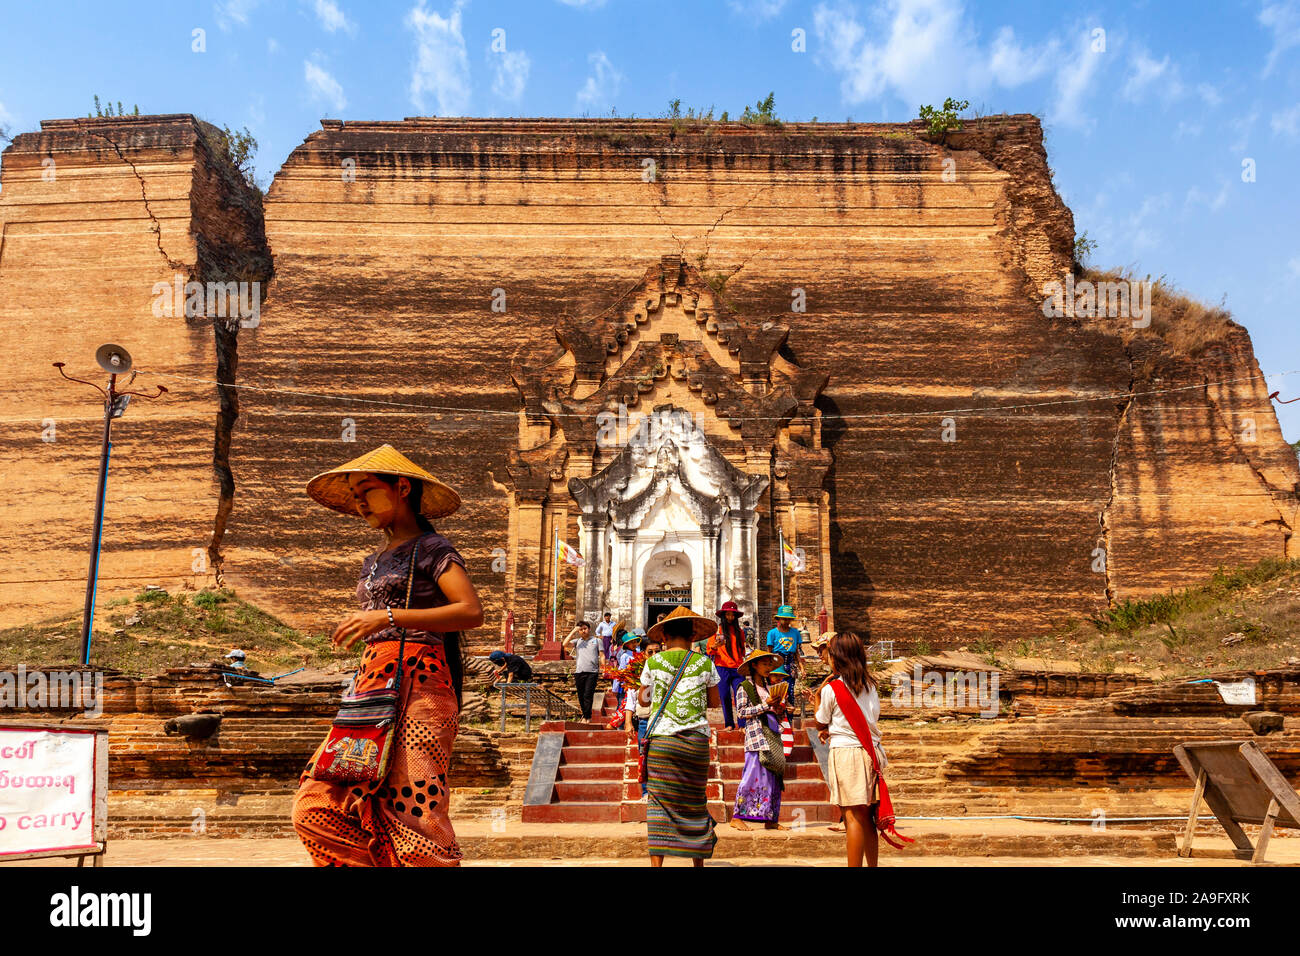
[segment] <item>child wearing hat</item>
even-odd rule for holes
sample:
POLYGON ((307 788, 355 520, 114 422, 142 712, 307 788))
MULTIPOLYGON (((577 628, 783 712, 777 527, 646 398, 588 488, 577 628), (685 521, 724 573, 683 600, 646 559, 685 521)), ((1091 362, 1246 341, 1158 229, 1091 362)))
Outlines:
POLYGON ((800 652, 802 637, 800 630, 793 626, 794 614, 791 605, 781 605, 774 616, 776 621, 775 626, 768 631, 766 638, 766 648, 780 655, 783 663, 790 675, 788 691, 793 694, 798 676, 802 674, 803 668, 800 652))
POLYGON ((781 682, 770 682, 770 675, 780 662, 780 657, 771 651, 754 651, 745 658, 738 669, 743 680, 735 694, 735 713, 745 719, 744 748, 744 765, 737 791, 731 822, 733 829, 750 830, 745 821, 760 822, 768 829, 788 829, 779 823, 785 761, 780 735, 780 718, 786 710, 785 684, 781 682))

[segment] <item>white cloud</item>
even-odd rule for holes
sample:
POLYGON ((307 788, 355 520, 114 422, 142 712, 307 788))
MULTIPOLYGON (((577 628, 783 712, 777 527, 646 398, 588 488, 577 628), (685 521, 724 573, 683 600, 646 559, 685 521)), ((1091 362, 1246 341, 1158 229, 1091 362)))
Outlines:
POLYGON ((1135 102, 1145 99, 1149 92, 1165 100, 1171 100, 1180 97, 1184 91, 1177 67, 1167 55, 1159 62, 1144 48, 1138 47, 1132 61, 1132 69, 1121 91, 1124 97, 1135 102))
POLYGON ((578 103, 591 107, 611 106, 624 78, 615 68, 604 53, 599 51, 588 55, 588 59, 593 71, 577 94, 578 103))
POLYGON ((336 3, 332 0, 314 0, 314 12, 323 29, 332 34, 340 29, 350 33, 355 32, 356 26, 354 22, 350 21, 336 3))
POLYGON ((408 13, 404 24, 416 34, 417 49, 410 84, 410 100, 419 110, 425 110, 425 95, 432 93, 437 101, 438 116, 460 116, 468 109, 470 98, 469 67, 462 27, 462 11, 465 0, 456 0, 446 17, 426 9, 423 0, 419 1, 408 13))
POLYGON ((1193 186, 1189 189, 1185 199, 1185 206, 1189 208, 1196 205, 1204 205, 1211 211, 1217 212, 1225 206, 1231 195, 1232 181, 1228 179, 1223 179, 1217 192, 1213 195, 1203 192, 1198 186, 1193 186))
POLYGON ((1254 108, 1249 114, 1229 121, 1228 125, 1237 136, 1228 146, 1229 152, 1240 155, 1245 152, 1248 146, 1253 129, 1259 117, 1259 108, 1254 108))
POLYGON ((571 7, 589 9, 594 9, 603 6, 606 0, 560 0, 561 3, 571 7))
POLYGON ((1012 27, 1002 27, 995 38, 990 51, 989 68, 994 80, 1002 87, 1012 87, 1035 80, 1048 71, 1052 60, 1057 55, 1057 44, 1054 40, 1043 46, 1035 48, 1025 48, 1017 44, 1012 27))
POLYGON ((1293 275, 1300 279, 1300 256, 1296 256, 1288 261, 1288 267, 1293 275))
POLYGON ((1166 218, 1164 214, 1171 202, 1167 193, 1146 198, 1136 212, 1127 217, 1122 227, 1123 236, 1127 239, 1130 247, 1135 252, 1154 248, 1159 245, 1161 234, 1154 226, 1166 218))
POLYGON ((728 5, 733 12, 757 21, 767 20, 779 14, 786 5, 787 0, 728 0, 728 5))
POLYGON ((227 32, 235 25, 244 26, 248 25, 250 13, 258 6, 260 0, 223 0, 214 4, 214 16, 220 28, 227 32))
POLYGON ((1091 31, 1079 29, 1072 56, 1064 62, 1058 71, 1054 81, 1056 96, 1051 111, 1051 120, 1059 125, 1086 128, 1093 124, 1085 109, 1087 98, 1108 52, 1094 50, 1091 31))
POLYGON ((1300 46, 1300 0, 1285 0, 1279 3, 1266 3, 1258 15, 1258 22, 1269 30, 1273 37, 1273 45, 1267 58, 1263 72, 1264 77, 1269 75, 1282 54, 1293 47, 1300 46))
POLYGON ((314 100, 323 100, 329 103, 336 111, 340 111, 346 107, 346 100, 341 85, 325 69, 307 59, 304 63, 304 77, 314 100))
POLYGON ((1275 134, 1282 134, 1292 137, 1300 136, 1300 102, 1287 110, 1283 110, 1273 114, 1271 118, 1271 128, 1275 134))
POLYGON ((0 102, 0 126, 11 124, 14 122, 13 116, 7 110, 3 102, 0 102))
POLYGON ((267 42, 267 50, 269 54, 273 54, 279 51, 280 47, 278 40, 273 37, 268 37, 267 42))
POLYGON ((1217 88, 1208 83, 1200 83, 1197 87, 1197 92, 1203 101, 1207 106, 1214 107, 1220 105, 1223 101, 1223 97, 1217 88))
POLYGON ((489 53, 489 59, 494 71, 492 90, 496 96, 509 100, 519 100, 525 89, 530 71, 531 61, 524 51, 507 51, 499 53, 489 53))
POLYGON ((959 0, 886 0, 870 9, 870 25, 860 23, 854 9, 844 4, 819 3, 813 11, 813 28, 819 42, 819 59, 841 75, 841 94, 848 103, 859 103, 892 93, 914 109, 924 102, 937 103, 954 94, 968 98, 996 87, 1016 87, 1046 74, 1059 45, 1053 40, 1039 46, 1023 46, 1010 26, 1000 28, 990 45, 982 45, 959 0))

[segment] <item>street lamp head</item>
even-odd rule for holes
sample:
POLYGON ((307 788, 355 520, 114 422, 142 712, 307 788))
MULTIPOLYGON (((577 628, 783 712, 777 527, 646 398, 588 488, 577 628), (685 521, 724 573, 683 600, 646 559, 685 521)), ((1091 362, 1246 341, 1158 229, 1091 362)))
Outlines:
POLYGON ((114 374, 123 374, 130 371, 132 366, 132 360, 128 351, 123 347, 111 343, 102 345, 97 349, 95 357, 98 364, 104 371, 114 374))

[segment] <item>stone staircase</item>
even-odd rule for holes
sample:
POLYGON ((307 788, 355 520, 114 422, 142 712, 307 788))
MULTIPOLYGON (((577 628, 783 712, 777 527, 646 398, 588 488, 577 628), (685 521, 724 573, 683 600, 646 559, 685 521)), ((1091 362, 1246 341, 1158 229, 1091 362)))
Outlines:
POLYGON ((635 744, 629 745, 626 731, 605 729, 594 724, 558 722, 542 725, 542 733, 562 734, 563 740, 549 804, 524 805, 520 816, 524 823, 605 823, 622 821, 622 805, 628 798, 627 768, 630 749, 633 774, 631 786, 635 787, 635 744))
MULTIPOLYGON (((603 721, 599 724, 560 723, 543 726, 542 731, 564 734, 550 804, 523 806, 520 819, 527 823, 576 823, 645 822, 646 808, 639 785, 636 739, 625 731, 606 729, 603 721)), ((796 729, 796 745, 789 760, 781 817, 785 821, 822 822, 838 819, 838 811, 828 805, 828 793, 822 773, 811 747, 803 739, 801 730, 796 729)), ((713 731, 707 799, 715 820, 729 820, 744 765, 743 731, 721 729, 721 711, 709 713, 713 731)), ((611 714, 616 706, 612 693, 605 693, 604 711, 611 714)))

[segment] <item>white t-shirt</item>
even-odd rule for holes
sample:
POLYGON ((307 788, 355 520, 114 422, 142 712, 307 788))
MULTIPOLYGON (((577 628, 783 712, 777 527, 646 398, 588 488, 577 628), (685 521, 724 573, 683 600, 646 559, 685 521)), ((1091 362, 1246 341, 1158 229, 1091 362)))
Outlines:
POLYGON ((611 622, 602 621, 596 625, 595 631, 595 635, 602 638, 607 636, 612 637, 614 633, 615 625, 611 622))
MULTIPOLYGON (((860 741, 837 702, 834 689, 828 684, 822 689, 815 715, 816 722, 829 726, 829 747, 862 747, 860 741)), ((879 732, 880 700, 874 687, 868 687, 855 698, 868 723, 882 768, 888 765, 879 732)))

